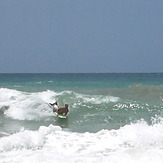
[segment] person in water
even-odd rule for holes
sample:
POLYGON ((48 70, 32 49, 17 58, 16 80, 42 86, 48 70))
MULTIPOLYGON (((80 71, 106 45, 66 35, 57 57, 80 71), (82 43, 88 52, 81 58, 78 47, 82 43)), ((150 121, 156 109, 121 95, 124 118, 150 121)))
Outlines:
POLYGON ((53 108, 53 112, 56 112, 61 115, 67 116, 68 111, 69 112, 68 108, 68 104, 65 104, 65 106, 58 106, 57 102, 56 102, 52 104, 50 102, 50 104, 53 108))

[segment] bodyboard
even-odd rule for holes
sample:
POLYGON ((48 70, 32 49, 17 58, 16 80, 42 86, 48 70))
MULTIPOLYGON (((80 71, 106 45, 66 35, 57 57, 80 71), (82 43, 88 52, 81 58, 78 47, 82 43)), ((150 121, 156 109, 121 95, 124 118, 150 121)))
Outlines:
POLYGON ((68 117, 63 115, 62 115, 55 112, 53 113, 58 117, 64 119, 68 117))

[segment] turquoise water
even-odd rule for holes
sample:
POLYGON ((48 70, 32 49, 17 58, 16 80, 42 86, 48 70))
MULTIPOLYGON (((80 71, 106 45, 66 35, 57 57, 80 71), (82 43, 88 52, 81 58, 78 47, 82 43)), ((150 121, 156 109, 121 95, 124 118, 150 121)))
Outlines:
POLYGON ((163 74, 161 73, 157 73, 149 74, 151 73, 143 74, 139 74, 135 73, 135 74, 112 73, 110 74, 104 73, 98 74, 99 73, 95 74, 0 74, 0 80, 1 78, 0 86, 3 87, 11 88, 20 87, 19 90, 25 90, 29 92, 35 89, 35 91, 41 91, 49 89, 62 90, 68 89, 71 90, 89 89, 89 90, 93 89, 110 88, 117 88, 126 87, 130 85, 136 84, 151 85, 162 85, 163 81, 163 74))
MULTIPOLYGON (((19 162, 20 158, 13 154, 15 152, 21 154, 21 159, 24 158, 24 150, 30 152, 29 157, 25 158, 29 161, 38 154, 38 147, 41 151, 40 152, 54 151, 65 156, 61 162, 65 162, 68 158, 60 150, 63 146, 67 146, 63 150, 71 150, 67 147, 71 145, 75 155, 74 159, 67 162, 77 162, 82 160, 83 155, 87 154, 86 159, 82 162, 89 160, 93 161, 95 157, 97 161, 107 162, 109 158, 111 162, 116 162, 113 154, 124 157, 123 153, 119 153, 119 151, 130 150, 136 151, 136 153, 124 153, 129 155, 126 161, 136 161, 134 156, 142 149, 144 153, 153 149, 158 149, 157 154, 162 153, 163 145, 162 141, 163 125, 163 116, 162 112, 163 106, 163 73, 143 74, 125 74, 114 73, 110 74, 0 74, 0 151, 0 157, 6 162, 8 156, 12 157, 10 161, 17 160, 14 162, 19 162), (53 114, 52 110, 48 104, 57 101, 59 105, 69 104, 69 114, 67 119, 59 119, 53 114), (61 143, 56 147, 54 140, 50 138, 53 135, 61 143), (90 148, 98 148, 92 155, 90 148), (106 147, 102 139, 106 139, 108 143, 106 147), (53 147, 47 145, 47 140, 50 141, 53 147), (143 142, 146 140, 146 144, 140 144, 139 140, 143 142), (112 145, 112 138, 116 144, 112 145), (150 132, 151 139, 148 138, 150 132), (40 135, 42 139, 36 136, 40 135), (97 145, 98 141, 102 142, 97 145), (12 140, 13 144, 9 142, 12 140)), ((52 155, 46 155, 48 162, 52 159, 52 155)), ((158 156, 158 162, 163 160, 163 158, 158 156)), ((145 160, 149 161, 150 159, 147 155, 145 160)), ((42 159, 46 160, 41 154, 42 159)), ((58 157, 55 161, 59 161, 58 157)), ((39 162, 37 158, 35 162, 39 162)))
MULTIPOLYGON (((163 99, 163 74, 1 74, 0 77, 1 97, 4 94, 9 96, 9 106, 6 102, 2 108, 6 107, 10 107, 10 102, 13 101, 12 98, 19 99, 19 96, 23 95, 25 99, 22 101, 16 101, 20 106, 25 108, 32 107, 29 109, 36 109, 38 113, 42 110, 37 110, 37 106, 45 105, 49 102, 53 102, 57 101, 61 106, 68 102, 70 111, 69 118, 70 124, 66 126, 69 130, 81 132, 89 131, 96 132, 102 129, 107 129, 118 128, 121 126, 137 120, 144 119, 149 123, 151 123, 151 118, 161 114, 163 99), (23 101, 27 100, 33 93, 35 93, 36 100, 32 101, 29 106, 23 101), (41 100, 43 100, 40 104, 40 94, 42 94, 41 100), (15 96, 11 95, 16 91, 17 91, 15 96), (4 88, 8 88, 5 91, 4 88)), ((51 117, 42 117, 39 123, 44 124, 44 120, 52 122, 53 116, 51 117)), ((32 119, 33 123, 37 122, 37 127, 39 126, 37 120, 41 118, 36 116, 32 119)), ((43 107, 45 107, 51 111, 48 105, 43 107)), ((11 120, 16 118, 8 116, 11 120)), ((25 115, 26 119, 28 120, 28 115, 25 115)), ((62 125, 62 121, 61 124, 57 121, 58 125, 62 125)), ((25 123, 31 123, 30 121, 25 123)), ((67 125, 63 123, 63 125, 67 125)))

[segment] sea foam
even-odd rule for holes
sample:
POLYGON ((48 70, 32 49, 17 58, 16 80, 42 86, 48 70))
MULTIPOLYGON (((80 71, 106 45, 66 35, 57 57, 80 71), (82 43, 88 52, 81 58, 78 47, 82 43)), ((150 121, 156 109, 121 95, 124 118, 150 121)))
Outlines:
POLYGON ((4 115, 13 119, 22 120, 39 120, 46 117, 54 115, 52 113, 51 107, 50 109, 49 104, 56 101, 60 101, 61 105, 62 104, 68 103, 70 107, 74 108, 77 106, 75 105, 82 106, 88 106, 88 107, 93 104, 95 105, 98 104, 107 104, 111 102, 116 102, 120 99, 118 97, 99 95, 85 95, 77 93, 70 91, 56 92, 49 90, 41 92, 37 92, 33 93, 19 91, 10 89, 2 88, 0 90, 0 110, 4 110, 4 115))
POLYGON ((137 162, 142 163, 145 161, 151 163, 156 162, 161 163, 163 159, 163 124, 159 123, 152 126, 147 125, 143 120, 134 124, 127 125, 117 130, 102 130, 96 133, 80 133, 64 131, 58 126, 50 125, 48 127, 42 126, 36 131, 24 130, 6 137, 0 138, 0 160, 3 162, 28 162, 32 161, 37 163, 38 162, 100 162, 111 162, 122 163, 128 162, 135 163, 137 162))

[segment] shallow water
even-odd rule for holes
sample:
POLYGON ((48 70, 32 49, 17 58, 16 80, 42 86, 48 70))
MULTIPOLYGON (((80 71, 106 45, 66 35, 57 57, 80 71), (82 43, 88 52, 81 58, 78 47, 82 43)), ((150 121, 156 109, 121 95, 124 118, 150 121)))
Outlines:
POLYGON ((162 112, 163 106, 163 74, 0 74, 0 162, 27 162, 31 161, 36 162, 111 162, 163 162, 163 130, 163 116, 162 112), (49 104, 56 101, 61 105, 68 103, 70 112, 67 119, 60 119, 55 117, 49 104))

